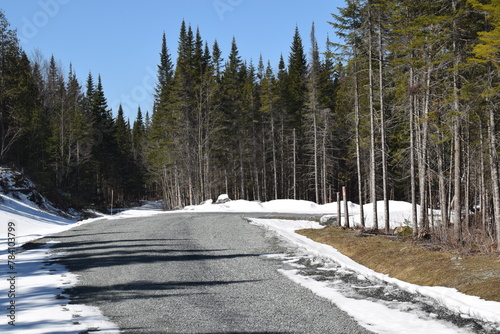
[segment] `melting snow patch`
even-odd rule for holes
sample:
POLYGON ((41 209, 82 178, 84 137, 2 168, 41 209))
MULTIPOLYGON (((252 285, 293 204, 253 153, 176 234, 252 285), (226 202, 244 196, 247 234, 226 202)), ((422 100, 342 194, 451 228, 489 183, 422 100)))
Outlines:
MULTIPOLYGON (((469 317, 492 324, 500 324, 500 302, 486 301, 474 296, 465 295, 452 288, 420 286, 402 281, 374 271, 357 263, 329 245, 318 243, 294 232, 299 229, 312 228, 323 229, 319 223, 308 221, 276 220, 268 219, 255 219, 251 218, 250 222, 268 229, 291 242, 309 254, 322 258, 332 260, 340 266, 339 271, 343 268, 356 272, 359 280, 381 281, 398 287, 403 290, 413 294, 418 294, 432 299, 437 304, 465 317, 469 317)), ((297 267, 292 270, 282 270, 283 274, 298 283, 308 287, 316 293, 332 301, 362 323, 364 322, 371 331, 375 328, 377 333, 409 333, 407 328, 416 328, 414 333, 465 333, 454 328, 438 329, 445 325, 438 322, 434 324, 428 320, 414 319, 415 316, 408 313, 401 314, 401 312, 388 311, 387 307, 381 304, 362 300, 347 298, 326 283, 316 281, 310 277, 298 275, 297 267), (389 328, 397 328, 398 321, 406 325, 405 329, 393 330, 389 328), (407 326, 415 321, 415 326, 407 326)))
POLYGON ((301 276, 296 270, 280 270, 281 273, 293 281, 311 290, 318 295, 329 300, 336 305, 342 310, 350 315, 360 324, 364 327, 376 333, 387 334, 398 334, 402 333, 415 334, 427 334, 431 333, 450 334, 461 334, 470 333, 457 327, 434 320, 422 319, 416 314, 401 311, 389 308, 383 304, 367 300, 354 299, 346 297, 326 282, 317 281, 310 277, 301 276))
MULTIPOLYGON (((0 282, 0 291, 13 291, 9 293, 1 293, 0 298, 0 308, 3 313, 3 320, 0 324, 0 333, 20 334, 71 333, 81 333, 91 329, 99 329, 100 333, 114 334, 119 332, 118 328, 105 317, 101 313, 98 308, 83 305, 69 304, 69 300, 64 290, 73 287, 77 282, 77 277, 62 266, 52 262, 50 248, 55 243, 49 243, 40 248, 17 253, 8 274, 10 281, 3 278, 0 282)), ((0 262, 3 264, 7 263, 7 255, 1 255, 0 262)))

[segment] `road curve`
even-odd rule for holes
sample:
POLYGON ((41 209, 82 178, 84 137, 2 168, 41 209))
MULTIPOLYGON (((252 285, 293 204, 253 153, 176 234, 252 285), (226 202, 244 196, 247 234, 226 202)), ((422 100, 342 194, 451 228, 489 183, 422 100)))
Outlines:
POLYGON ((125 333, 323 333, 370 333, 330 302, 315 295, 310 291, 293 283, 278 272, 281 262, 260 256, 265 253, 280 252, 280 245, 272 238, 266 237, 265 231, 246 222, 242 214, 170 213, 151 217, 116 220, 103 220, 81 226, 47 238, 61 242, 54 247, 68 253, 57 260, 80 277, 79 284, 70 291, 74 303, 96 306, 125 333))

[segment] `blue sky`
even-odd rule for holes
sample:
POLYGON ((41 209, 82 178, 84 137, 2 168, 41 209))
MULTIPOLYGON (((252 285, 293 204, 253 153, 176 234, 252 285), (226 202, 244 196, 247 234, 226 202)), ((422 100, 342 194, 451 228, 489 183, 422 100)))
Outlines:
POLYGON ((231 40, 235 36, 241 57, 256 64, 261 53, 265 62, 269 59, 273 67, 277 67, 280 55, 288 57, 295 27, 299 28, 306 51, 309 51, 309 37, 311 25, 315 21, 316 34, 320 47, 324 50, 327 34, 334 40, 335 34, 327 22, 338 7, 344 6, 344 0, 139 0, 0 0, 0 6, 13 28, 17 29, 23 49, 31 56, 38 49, 48 60, 52 54, 67 74, 71 62, 82 85, 90 72, 97 78, 100 73, 108 104, 115 115, 119 104, 123 105, 126 116, 133 122, 139 105, 144 113, 152 109, 152 88, 155 84, 162 34, 166 33, 170 55, 175 59, 180 26, 183 19, 195 29, 199 27, 202 38, 211 46, 216 38, 225 58, 229 55, 231 40))

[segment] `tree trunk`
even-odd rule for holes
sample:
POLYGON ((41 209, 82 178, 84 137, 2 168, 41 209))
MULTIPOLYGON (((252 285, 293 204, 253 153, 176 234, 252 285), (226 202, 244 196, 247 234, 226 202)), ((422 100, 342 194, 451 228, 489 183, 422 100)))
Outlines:
POLYGON ((277 170, 276 149, 275 139, 274 126, 274 119, 275 118, 271 117, 271 127, 272 147, 273 167, 273 172, 274 192, 274 199, 278 199, 278 183, 277 170))
POLYGON ((297 166, 296 151, 296 130, 294 127, 293 132, 293 199, 297 200, 297 169, 296 164, 297 166))
POLYGON ((488 232, 487 215, 487 206, 486 204, 487 200, 486 177, 486 166, 484 153, 485 141, 484 143, 483 126, 481 119, 480 121, 480 127, 479 131, 480 139, 480 176, 480 208, 482 224, 484 231, 488 232))
POLYGON ((317 116, 316 109, 314 109, 313 116, 314 138, 314 179, 315 195, 316 203, 320 205, 319 196, 319 186, 318 157, 319 157, 318 150, 318 146, 317 139, 318 135, 317 126, 317 116))
POLYGON ((471 194, 470 187, 471 180, 470 177, 470 173, 471 169, 470 162, 470 145, 471 145, 469 133, 469 126, 468 126, 470 119, 465 124, 466 130, 465 128, 466 137, 465 142, 469 143, 465 148, 465 178, 464 201, 465 214, 464 221, 466 227, 469 227, 470 221, 470 192, 471 194))
POLYGON ((344 217, 345 227, 348 228, 350 227, 349 218, 349 214, 347 196, 347 191, 345 186, 343 187, 342 187, 344 206, 344 217))
POLYGON ((263 201, 267 201, 268 196, 267 191, 267 168, 266 149, 266 143, 265 136, 262 136, 262 158, 263 170, 262 177, 263 175, 262 185, 263 201))
POLYGON ((322 199, 323 203, 328 203, 327 198, 329 197, 327 193, 327 139, 329 127, 328 126, 328 114, 329 110, 323 110, 324 117, 323 118, 324 126, 322 136, 322 170, 321 174, 322 184, 322 199))
POLYGON ((418 236, 418 222, 417 218, 416 195, 416 188, 415 165, 415 102, 415 98, 413 90, 415 89, 415 83, 413 67, 410 67, 410 79, 409 77, 410 87, 410 125, 410 176, 411 192, 412 214, 413 237, 418 236))
POLYGON ((379 53, 379 89, 380 111, 380 119, 381 127, 380 131, 381 141, 382 170, 383 188, 384 212, 385 233, 390 233, 390 220, 388 192, 387 158, 386 136, 385 123, 385 115, 383 73, 383 45, 382 30, 381 15, 379 11, 378 33, 379 53))
MULTIPOLYGON (((454 207, 454 226, 455 238, 457 242, 462 242, 462 224, 461 213, 462 205, 461 182, 461 175, 462 171, 461 166, 461 143, 460 139, 461 131, 461 121, 459 101, 459 86, 458 82, 459 80, 458 65, 459 65, 457 40, 456 23, 457 22, 453 21, 453 50, 454 54, 453 65, 453 104, 452 108, 455 113, 455 117, 453 129, 454 129, 454 207)), ((457 11, 456 1, 452 1, 452 6, 454 11, 457 11)))
POLYGON ((253 166, 255 183, 254 188, 254 199, 260 202, 261 201, 260 192, 260 180, 258 166, 257 162, 258 160, 258 152, 257 137, 255 127, 255 126, 252 122, 252 134, 253 156, 253 166))
POLYGON ((361 161, 360 135, 360 120, 359 99, 359 95, 358 80, 356 62, 354 65, 354 90, 355 88, 354 97, 355 121, 355 134, 356 156, 357 169, 358 183, 358 191, 360 210, 360 224, 364 230, 365 226, 364 207, 363 194, 363 179, 361 161))
POLYGON ((445 177, 443 157, 444 153, 440 151, 437 155, 438 172, 439 190, 439 197, 441 213, 441 217, 442 225, 446 227, 449 223, 448 212, 448 201, 447 194, 446 177, 445 177))
POLYGON ((245 199, 245 182, 244 169, 243 152, 243 148, 242 143, 240 140, 238 145, 239 149, 239 160, 240 180, 240 188, 241 186, 240 193, 241 199, 245 199))
MULTIPOLYGON (((378 230, 377 196, 376 187, 376 158, 375 154, 376 150, 375 145, 375 113, 374 108, 373 71, 373 65, 372 61, 373 55, 371 25, 368 28, 368 42, 369 86, 369 98, 370 120, 370 188, 372 207, 373 217, 373 221, 372 230, 378 230)), ((371 10, 369 6, 369 17, 368 19, 371 23, 371 10)))
POLYGON ((455 238, 457 242, 462 242, 462 232, 461 209, 462 208, 461 201, 461 153, 460 130, 461 130, 460 121, 457 115, 454 124, 454 188, 453 211, 453 218, 455 238))
POLYGON ((427 196, 427 176, 428 178, 427 166, 428 160, 427 156, 428 144, 428 114, 430 99, 431 70, 429 67, 425 74, 425 93, 423 98, 422 111, 420 118, 421 120, 419 142, 418 157, 419 179, 420 207, 420 211, 419 224, 421 233, 428 233, 429 226, 427 196))
POLYGON ((338 226, 342 226, 341 221, 341 201, 340 192, 338 192, 336 193, 337 203, 337 224, 338 226))
POLYGON ((453 212, 453 218, 455 239, 458 243, 462 241, 462 219, 461 215, 462 207, 461 178, 462 169, 461 166, 462 159, 461 158, 461 143, 460 139, 461 127, 461 122, 459 113, 457 90, 457 75, 455 70, 453 77, 454 95, 453 107, 456 114, 453 127, 454 137, 453 145, 454 157, 454 189, 453 212))

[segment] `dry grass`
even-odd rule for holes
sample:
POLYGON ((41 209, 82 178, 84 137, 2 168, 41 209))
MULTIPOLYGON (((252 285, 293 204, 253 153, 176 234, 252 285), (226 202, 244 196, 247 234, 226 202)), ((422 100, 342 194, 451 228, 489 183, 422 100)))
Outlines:
POLYGON ((454 288, 466 294, 478 296, 487 300, 500 301, 500 256, 496 254, 461 255, 443 251, 431 250, 422 244, 413 242, 412 240, 382 236, 360 236, 360 231, 346 230, 336 227, 327 227, 320 230, 302 230, 297 232, 316 241, 330 245, 355 261, 374 270, 413 284, 429 286, 442 286, 454 288))

